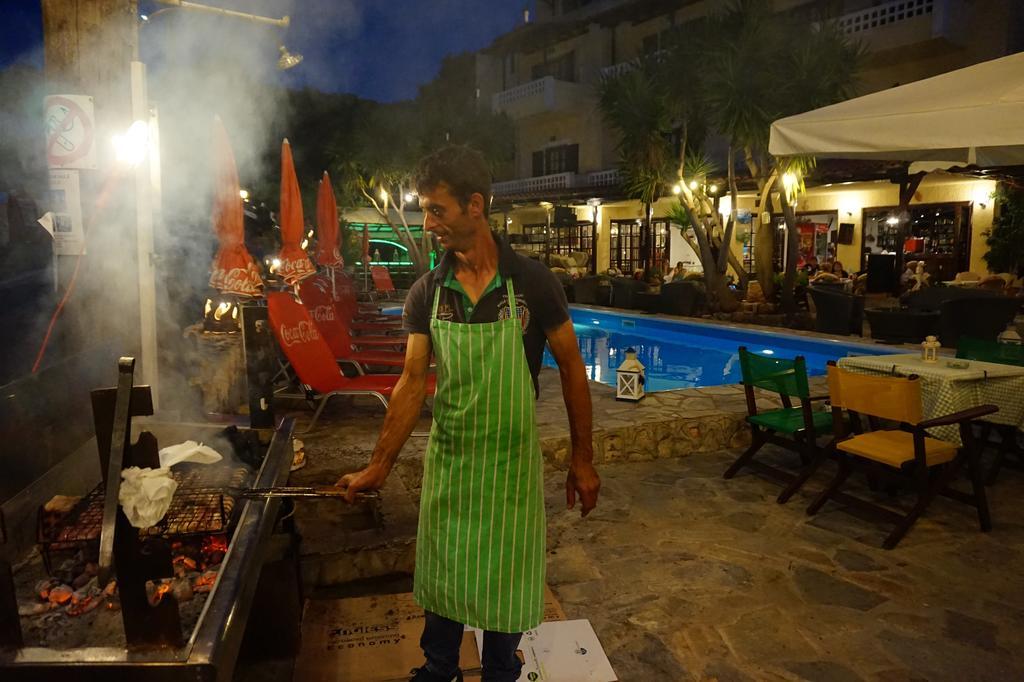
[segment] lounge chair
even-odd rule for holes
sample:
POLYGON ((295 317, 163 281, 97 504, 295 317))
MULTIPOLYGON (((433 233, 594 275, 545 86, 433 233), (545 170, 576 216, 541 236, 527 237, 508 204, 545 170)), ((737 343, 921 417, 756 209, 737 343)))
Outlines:
POLYGON ((302 281, 299 292, 302 304, 311 315, 328 344, 339 359, 348 359, 354 351, 375 349, 389 352, 404 351, 407 338, 399 336, 367 336, 353 337, 346 323, 339 316, 331 294, 329 281, 315 277, 302 281))
POLYGON ((845 335, 854 334, 860 336, 863 332, 864 297, 833 291, 812 286, 808 290, 816 310, 815 321, 815 327, 817 332, 845 335))
POLYGON ((896 526, 881 545, 888 550, 895 547, 937 495, 943 494, 976 507, 982 532, 990 530, 991 520, 971 425, 972 421, 998 411, 995 405, 984 405, 923 421, 920 380, 917 376, 906 377, 863 375, 844 370, 829 362, 828 378, 838 470, 832 481, 807 509, 809 515, 815 515, 829 499, 834 497, 855 467, 874 471, 880 469, 906 477, 917 489, 917 502, 905 515, 866 501, 845 497, 844 501, 866 508, 895 522, 896 526), (929 436, 926 429, 959 424, 963 447, 929 436), (969 470, 973 494, 948 489, 966 463, 969 470), (901 426, 890 429, 864 430, 875 424, 875 419, 889 420, 901 426), (843 411, 854 424, 854 434, 850 433, 843 411))
POLYGON ((999 334, 1014 320, 1021 303, 1019 299, 997 295, 983 295, 945 301, 941 307, 939 338, 944 347, 956 347, 961 334, 982 340, 995 341, 999 334))
POLYGON ((640 303, 635 294, 646 291, 647 287, 645 283, 635 279, 626 277, 614 277, 612 281, 611 305, 616 308, 637 309, 640 307, 640 303))
POLYGON ((662 284, 660 291, 657 312, 674 315, 687 316, 697 315, 704 306, 706 298, 702 285, 692 282, 680 281, 662 284))
POLYGON ((931 311, 897 310, 887 309, 866 309, 864 312, 867 318, 871 338, 893 343, 918 343, 928 336, 938 334, 940 317, 939 312, 931 311))
POLYGON ((584 276, 573 281, 572 286, 574 302, 579 304, 594 305, 598 304, 598 285, 601 279, 596 276, 584 276))
MULTIPOLYGON (((330 399, 339 395, 362 395, 375 397, 385 406, 400 377, 396 375, 362 375, 347 378, 341 371, 330 348, 306 310, 287 293, 274 292, 267 295, 269 321, 280 346, 301 384, 307 388, 307 397, 318 403, 307 432, 313 428, 330 399)), ((432 374, 427 381, 427 395, 433 395, 436 378, 432 374)))
POLYGON ((375 291, 371 294, 374 299, 387 299, 389 300, 397 298, 398 291, 395 287, 389 271, 385 266, 370 266, 370 272, 375 291))

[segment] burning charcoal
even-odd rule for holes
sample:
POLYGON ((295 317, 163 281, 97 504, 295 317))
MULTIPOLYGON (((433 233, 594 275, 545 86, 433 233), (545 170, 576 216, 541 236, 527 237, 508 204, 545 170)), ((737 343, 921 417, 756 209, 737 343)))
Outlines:
POLYGON ((174 557, 173 564, 175 576, 180 578, 191 572, 196 570, 197 566, 197 562, 190 557, 183 555, 174 557))
POLYGON ((147 581, 146 588, 147 598, 151 606, 155 606, 161 602, 165 595, 171 591, 172 586, 171 581, 163 580, 159 582, 147 581))
POLYGON ((189 579, 186 577, 175 579, 172 583, 172 588, 171 590, 174 596, 179 603, 190 600, 195 596, 189 579))
POLYGON ((49 598, 49 594, 52 589, 60 585, 60 581, 53 578, 47 578, 37 582, 34 588, 34 592, 38 595, 41 600, 47 601, 49 598))
POLYGON ((211 591, 215 583, 218 576, 218 570, 208 570, 195 580, 192 586, 195 593, 207 593, 211 591))
POLYGON ((66 607, 66 613, 71 616, 78 616, 91 611, 95 609, 104 602, 103 593, 99 588, 94 579, 89 584, 74 593, 71 600, 71 604, 66 607))
POLYGON ((65 584, 61 584, 51 589, 48 596, 49 601, 53 604, 64 604, 70 601, 75 591, 69 586, 65 584))
POLYGON ((104 596, 108 597, 112 597, 117 595, 117 584, 116 580, 111 580, 106 586, 103 590, 104 596))
POLYGON ((55 604, 48 602, 43 602, 39 603, 19 603, 18 608, 19 616, 25 617, 42 615, 48 612, 57 606, 55 604))

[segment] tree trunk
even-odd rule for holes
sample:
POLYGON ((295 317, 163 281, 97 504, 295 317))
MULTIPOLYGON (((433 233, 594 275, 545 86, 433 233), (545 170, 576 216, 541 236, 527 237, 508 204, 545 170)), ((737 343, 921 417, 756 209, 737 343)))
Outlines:
MULTIPOLYGON (((730 145, 728 151, 727 169, 729 186, 732 204, 729 219, 725 227, 722 247, 719 251, 718 258, 718 269, 721 274, 726 272, 728 257, 731 252, 731 243, 735 227, 737 212, 736 204, 738 200, 735 179, 734 148, 730 145)), ((712 205, 713 218, 719 220, 717 212, 712 205)))
POLYGON ((759 219, 764 212, 771 214, 771 202, 770 193, 776 173, 774 170, 766 180, 761 177, 761 168, 754 157, 753 151, 748 145, 744 149, 745 161, 752 176, 757 181, 760 199, 755 206, 756 217, 758 221, 758 225, 753 236, 755 248, 754 261, 756 277, 767 300, 771 300, 774 293, 774 274, 775 228, 773 222, 763 223, 759 219))
POLYGON ((642 267, 645 278, 649 270, 653 265, 653 259, 655 240, 655 236, 653 232, 652 217, 652 204, 649 202, 644 202, 644 225, 645 245, 642 256, 642 267))
POLYGON ((712 311, 733 312, 739 308, 739 304, 733 293, 728 287, 724 277, 718 272, 710 238, 704 227, 698 220, 691 207, 684 204, 690 224, 693 229, 699 248, 698 254, 704 268, 704 279, 707 292, 709 307, 712 311))
POLYGON ((796 224, 796 217, 794 209, 786 199, 785 191, 780 178, 777 177, 775 183, 780 195, 780 201, 787 229, 786 248, 786 263, 781 296, 781 303, 783 312, 788 315, 794 315, 797 310, 797 302, 795 298, 795 290, 797 263, 799 256, 799 235, 796 224))
POLYGON ((755 270, 766 299, 770 300, 775 291, 774 264, 775 240, 777 233, 774 223, 770 217, 773 211, 773 204, 771 196, 777 175, 777 170, 773 170, 766 181, 758 181, 761 185, 758 211, 769 214, 769 219, 768 223, 761 223, 759 214, 758 228, 755 237, 755 270))

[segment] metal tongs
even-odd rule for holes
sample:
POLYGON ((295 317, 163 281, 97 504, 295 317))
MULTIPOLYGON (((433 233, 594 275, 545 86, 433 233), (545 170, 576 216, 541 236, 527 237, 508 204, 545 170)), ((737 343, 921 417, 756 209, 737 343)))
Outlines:
MULTIPOLYGON (((236 488, 232 487, 203 489, 198 491, 190 488, 190 492, 201 492, 226 495, 237 498, 248 499, 287 498, 318 499, 343 499, 346 495, 346 489, 328 485, 318 486, 283 486, 259 488, 236 488)), ((381 496, 379 491, 360 491, 356 493, 356 498, 362 500, 379 500, 381 496)))
MULTIPOLYGON (((259 488, 239 489, 238 496, 244 498, 343 498, 347 495, 347 489, 326 485, 319 486, 286 486, 259 488)), ((370 500, 380 500, 380 491, 360 491, 355 494, 357 499, 370 500)))

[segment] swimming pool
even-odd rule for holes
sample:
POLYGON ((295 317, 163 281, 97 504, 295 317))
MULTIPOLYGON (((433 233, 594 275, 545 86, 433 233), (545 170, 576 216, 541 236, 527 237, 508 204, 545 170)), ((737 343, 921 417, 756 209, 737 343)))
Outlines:
MULTIPOLYGON (((615 313, 572 307, 571 314, 589 379, 614 386, 616 369, 624 359, 626 348, 636 348, 639 360, 646 366, 647 392, 737 383, 741 380, 737 349, 741 345, 754 352, 781 358, 805 357, 810 375, 824 375, 827 361, 851 355, 879 355, 906 351, 901 349, 852 341, 823 339, 699 322, 686 322, 626 313, 615 313)), ((545 351, 544 365, 556 366, 550 351, 545 351)))

